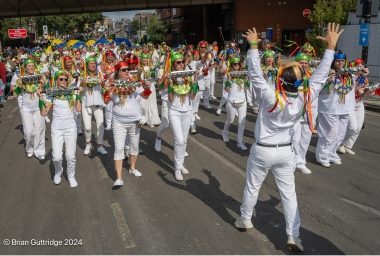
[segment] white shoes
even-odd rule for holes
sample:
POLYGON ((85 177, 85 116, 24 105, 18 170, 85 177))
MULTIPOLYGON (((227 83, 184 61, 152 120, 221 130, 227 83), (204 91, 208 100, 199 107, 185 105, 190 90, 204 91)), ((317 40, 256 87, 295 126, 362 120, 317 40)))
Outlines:
POLYGON ((61 182, 61 176, 56 174, 54 176, 54 183, 55 185, 59 185, 61 182))
POLYGON ((196 134, 197 133, 196 128, 195 126, 191 126, 190 133, 191 134, 196 134))
POLYGON ((330 168, 331 167, 330 163, 320 162, 321 165, 326 168, 330 168))
POLYGON ((200 116, 196 113, 195 112, 194 116, 196 120, 201 120, 200 116))
POLYGON ((243 151, 246 151, 247 149, 247 148, 244 143, 237 143, 237 148, 238 148, 243 151))
POLYGON ((182 170, 175 170, 175 179, 178 181, 183 181, 183 177, 181 171, 182 170))
POLYGON ((181 171, 182 174, 189 174, 189 172, 187 168, 183 167, 182 167, 180 171, 181 171))
POLYGON ((334 160, 336 161, 331 161, 332 163, 338 165, 342 165, 342 164, 341 160, 334 160))
POLYGON ((205 106, 203 106, 207 109, 211 109, 213 108, 209 105, 205 106))
POLYGON ((253 112, 254 114, 258 114, 259 113, 259 109, 257 108, 253 108, 253 112))
POLYGON ((243 219, 240 217, 235 221, 234 226, 239 229, 248 229, 253 228, 253 225, 251 220, 249 219, 243 219))
POLYGON ((27 157, 30 158, 33 156, 33 153, 27 153, 27 157))
POLYGON ((50 120, 48 116, 45 116, 44 118, 46 123, 50 123, 50 120))
POLYGON ((253 107, 253 103, 252 102, 248 102, 248 106, 251 107, 253 107))
POLYGON ((185 157, 187 157, 189 156, 188 152, 185 151, 185 155, 184 153, 185 157))
POLYGON ((288 236, 288 238, 287 245, 290 252, 303 252, 304 249, 301 242, 302 242, 300 238, 298 237, 292 236, 288 236))
POLYGON ((70 178, 69 176, 68 180, 71 188, 72 187, 73 188, 78 186, 78 184, 75 178, 73 177, 70 178))
POLYGON ((300 165, 302 166, 297 166, 296 170, 297 170, 303 173, 304 174, 310 174, 312 173, 310 169, 304 165, 300 165))
POLYGON ((350 149, 346 147, 345 148, 346 152, 351 155, 355 155, 356 153, 350 149))
POLYGON ((346 153, 346 149, 342 144, 340 147, 339 145, 338 151, 339 153, 344 154, 346 153))
POLYGON ((107 155, 108 153, 102 144, 101 146, 97 147, 97 152, 101 154, 102 155, 107 155))
POLYGON ((218 99, 214 96, 210 96, 210 99, 214 100, 218 99))
POLYGON ((155 145, 155 151, 160 152, 161 152, 161 139, 157 137, 156 136, 155 145))
POLYGON ((39 155, 37 156, 36 157, 40 160, 45 160, 45 155, 39 155))
POLYGON ((112 126, 111 125, 107 125, 105 129, 107 131, 108 131, 112 130, 112 126))
POLYGON ((113 185, 115 187, 120 187, 124 185, 123 180, 121 179, 116 179, 116 180, 113 185))
POLYGON ((230 141, 229 140, 228 134, 226 134, 222 132, 223 141, 226 143, 230 141))
POLYGON ((216 114, 217 115, 221 115, 221 109, 217 109, 216 114))
POLYGON ((83 135, 83 130, 78 130, 77 133, 77 135, 83 135))
POLYGON ((84 155, 89 155, 91 151, 92 147, 93 146, 89 143, 87 143, 84 151, 84 155))
POLYGON ((129 169, 129 173, 130 175, 134 175, 136 177, 141 177, 142 175, 143 174, 136 169, 134 170, 129 169))

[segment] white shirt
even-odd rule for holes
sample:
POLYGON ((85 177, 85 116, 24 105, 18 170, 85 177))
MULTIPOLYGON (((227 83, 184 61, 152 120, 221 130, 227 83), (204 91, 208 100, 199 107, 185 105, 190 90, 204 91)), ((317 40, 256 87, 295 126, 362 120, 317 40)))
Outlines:
POLYGON ((246 97, 245 92, 245 86, 244 84, 239 86, 239 85, 231 81, 231 87, 229 88, 229 92, 226 93, 226 99, 231 103, 235 103, 233 102, 240 103, 244 102, 246 97))
POLYGON ((119 96, 117 95, 113 95, 112 102, 113 100, 112 116, 114 119, 121 123, 126 124, 140 121, 142 117, 143 113, 143 108, 141 104, 141 97, 140 95, 143 90, 142 87, 140 87, 136 89, 136 90, 133 94, 126 96, 124 105, 121 104, 121 101, 119 96))
POLYGON ((76 123, 74 117, 74 112, 75 104, 74 102, 74 106, 70 107, 69 102, 68 100, 65 100, 49 98, 45 101, 47 101, 53 104, 52 123, 51 125, 52 129, 67 129, 76 128, 76 123))
MULTIPOLYGON (((248 75, 253 87, 253 89, 256 94, 260 109, 255 128, 255 138, 258 143, 269 145, 274 145, 291 143, 293 140, 293 128, 295 123, 301 118, 302 110, 304 103, 303 94, 295 93, 296 98, 288 97, 290 104, 285 105, 284 109, 281 109, 279 104, 272 113, 268 111, 273 108, 276 101, 275 91, 268 84, 264 78, 260 62, 260 56, 257 49, 249 49, 247 56, 248 75)), ((333 60, 334 54, 334 50, 326 50, 323 58, 317 69, 310 78, 309 83, 312 93, 311 97, 315 100, 320 90, 328 77, 330 66, 333 60)))
MULTIPOLYGON (((172 102, 168 101, 169 110, 173 110, 177 111, 182 112, 192 111, 192 102, 190 99, 190 93, 183 97, 179 96, 176 94, 174 94, 173 100, 172 102), (181 102, 181 98, 183 98, 183 102, 181 102)), ((177 80, 178 84, 182 84, 183 80, 183 78, 177 78, 177 80)))
POLYGON ((329 93, 327 89, 323 89, 320 93, 318 100, 318 112, 320 113, 334 115, 344 115, 354 111, 356 106, 355 93, 356 78, 353 74, 352 79, 352 83, 353 89, 347 94, 346 94, 343 103, 340 99, 340 96, 334 88, 330 89, 333 90, 329 93))
POLYGON ((105 106, 102 95, 102 89, 100 85, 96 85, 95 87, 89 88, 84 87, 84 91, 82 99, 82 103, 83 102, 85 107, 96 106, 105 106))

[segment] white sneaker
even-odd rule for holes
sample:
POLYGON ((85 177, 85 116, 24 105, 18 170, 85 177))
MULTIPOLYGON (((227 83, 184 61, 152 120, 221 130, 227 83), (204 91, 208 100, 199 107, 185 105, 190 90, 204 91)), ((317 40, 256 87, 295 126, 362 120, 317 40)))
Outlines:
POLYGON ((301 242, 302 242, 300 238, 298 237, 292 236, 288 236, 288 238, 287 245, 290 252, 303 252, 304 249, 301 242))
POLYGON ((310 169, 304 165, 300 165, 302 166, 299 166, 295 169, 305 174, 310 174, 312 173, 310 169))
POLYGON ((210 96, 210 99, 214 100, 218 99, 214 96, 210 96))
POLYGON ((345 148, 346 152, 351 155, 355 155, 356 153, 350 149, 346 147, 345 148))
POLYGON ((45 116, 44 118, 46 123, 50 123, 50 120, 48 116, 45 116))
POLYGON ((241 149, 242 151, 246 151, 247 149, 247 148, 244 143, 237 143, 237 148, 241 149))
POLYGON ((253 111, 254 114, 258 114, 259 113, 259 109, 258 108, 254 108, 253 111))
POLYGON ((197 133, 196 128, 195 126, 192 126, 190 130, 190 134, 196 134, 197 133))
POLYGON ((77 133, 77 135, 83 135, 83 130, 78 130, 77 133))
POLYGON ((200 116, 196 113, 195 112, 194 116, 196 120, 201 120, 200 116))
POLYGON ((123 180, 121 179, 116 179, 116 180, 113 185, 115 187, 120 187, 124 185, 123 180))
POLYGON ((111 125, 107 125, 105 129, 107 131, 108 131, 112 130, 112 126, 111 125))
POLYGON ((36 157, 40 160, 45 160, 45 155, 39 155, 37 156, 36 157))
POLYGON ((97 147, 97 152, 101 154, 102 155, 107 155, 108 153, 102 144, 101 146, 97 147))
POLYGON ((55 185, 59 185, 61 182, 61 176, 56 174, 54 176, 54 183, 55 185))
POLYGON ((249 102, 248 105, 249 107, 253 107, 253 103, 251 102, 249 102))
POLYGON ((223 140, 225 143, 229 142, 229 139, 228 134, 226 134, 222 133, 223 140))
POLYGON ((216 114, 217 115, 221 115, 221 109, 217 109, 216 114))
POLYGON ((183 180, 183 176, 182 175, 181 170, 175 170, 175 179, 178 181, 182 181, 183 180))
POLYGON ((253 225, 251 220, 249 219, 243 219, 240 217, 235 221, 234 226, 239 229, 248 229, 253 228, 253 225))
POLYGON ((344 154, 346 153, 346 148, 343 146, 339 146, 338 151, 339 153, 344 154))
POLYGON ((87 143, 84 151, 84 155, 89 155, 91 151, 92 147, 91 143, 87 143))
POLYGON ((157 152, 161 152, 161 139, 157 137, 156 136, 155 145, 155 149, 157 152))
POLYGON ((78 184, 75 178, 73 176, 72 178, 68 178, 68 180, 71 188, 72 187, 73 188, 78 186, 78 184))
POLYGON ((213 108, 209 105, 205 106, 203 106, 207 109, 211 109, 213 108))
POLYGON ((27 157, 30 158, 33 156, 33 153, 27 153, 27 157))
POLYGON ((320 162, 320 163, 323 167, 330 168, 331 167, 330 163, 320 162))
POLYGON ((189 172, 187 168, 183 167, 182 167, 180 171, 181 171, 182 174, 189 174, 189 172))
POLYGON ((334 160, 336 161, 331 161, 332 163, 338 165, 342 165, 342 164, 341 160, 334 160))
POLYGON ((140 172, 136 169, 132 171, 133 170, 129 169, 129 174, 136 176, 134 177, 138 177, 142 176, 142 173, 140 172))

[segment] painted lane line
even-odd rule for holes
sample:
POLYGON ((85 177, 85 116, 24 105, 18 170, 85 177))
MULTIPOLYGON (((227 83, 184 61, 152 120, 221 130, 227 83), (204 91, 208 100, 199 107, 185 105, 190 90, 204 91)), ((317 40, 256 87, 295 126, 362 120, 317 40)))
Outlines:
POLYGON ((344 198, 341 197, 340 199, 347 203, 357 207, 358 208, 367 212, 371 213, 380 217, 380 211, 369 206, 359 203, 352 201, 348 199, 344 198))
POLYGON ((116 220, 116 223, 120 233, 120 236, 124 244, 126 249, 132 248, 136 246, 135 242, 133 240, 124 216, 123 211, 121 208, 119 203, 114 203, 110 205, 113 212, 113 214, 116 220))

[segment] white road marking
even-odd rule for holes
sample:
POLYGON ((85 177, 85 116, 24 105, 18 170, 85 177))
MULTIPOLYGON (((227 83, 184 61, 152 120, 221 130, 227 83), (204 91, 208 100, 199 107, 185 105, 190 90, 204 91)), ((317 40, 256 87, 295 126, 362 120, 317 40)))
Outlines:
POLYGON ((203 144, 194 138, 189 136, 189 140, 196 144, 204 150, 209 153, 214 157, 218 159, 218 161, 219 161, 230 168, 230 169, 234 171, 244 178, 246 177, 246 171, 236 166, 233 162, 226 160, 227 159, 215 151, 211 148, 203 144))
POLYGON ((358 208, 370 213, 374 214, 380 217, 380 211, 369 206, 352 201, 348 199, 344 198, 341 197, 340 199, 347 203, 357 207, 358 208))
POLYGON ((101 160, 97 157, 96 156, 95 160, 98 171, 99 169, 100 178, 102 179, 106 179, 108 178, 108 174, 104 166, 101 162, 101 160))
POLYGON ((114 203, 110 205, 113 212, 114 218, 115 216, 117 226, 119 230, 121 238, 125 245, 125 248, 130 249, 128 248, 132 248, 136 246, 135 242, 133 240, 127 224, 126 223, 123 212, 119 204, 120 203, 114 203))

